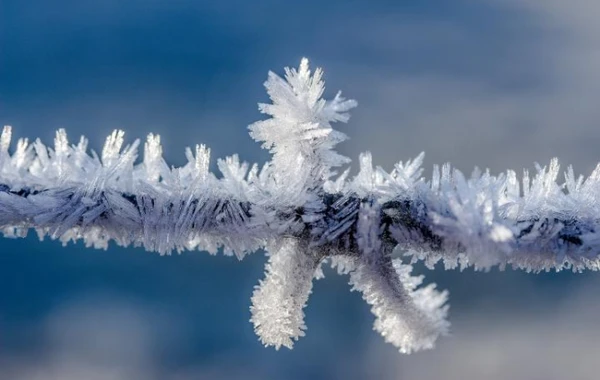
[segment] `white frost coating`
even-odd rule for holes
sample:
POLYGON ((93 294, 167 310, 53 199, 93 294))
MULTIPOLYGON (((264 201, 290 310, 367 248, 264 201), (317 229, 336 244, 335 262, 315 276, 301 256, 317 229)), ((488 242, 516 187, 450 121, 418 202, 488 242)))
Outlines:
MULTIPOLYGON (((477 180, 477 173, 469 184, 460 171, 455 171, 452 177, 447 174, 450 166, 443 166, 441 183, 446 201, 446 216, 438 211, 430 211, 434 227, 434 232, 447 238, 448 244, 467 247, 466 255, 479 266, 486 267, 496 264, 497 259, 489 253, 499 249, 503 252, 510 252, 510 245, 514 240, 513 231, 498 218, 499 193, 496 188, 502 185, 502 180, 487 175, 477 180), (448 183, 450 178, 453 183, 448 183)), ((437 176, 437 169, 433 175, 437 176)))
POLYGON ((403 264, 397 259, 390 261, 375 263, 360 262, 355 271, 350 272, 350 283, 354 289, 361 292, 364 300, 372 306, 371 310, 376 318, 373 328, 382 335, 386 341, 397 347, 401 353, 409 353, 420 350, 433 348, 438 337, 448 333, 449 324, 446 320, 448 308, 446 291, 440 292, 435 289, 435 283, 424 287, 418 288, 422 281, 423 276, 411 276, 412 266, 403 264))
POLYGON ((416 277, 411 276, 412 266, 402 264, 400 259, 392 260, 388 252, 383 249, 380 237, 382 232, 377 223, 380 213, 379 207, 363 203, 360 210, 358 222, 358 244, 362 254, 357 260, 356 269, 350 272, 350 283, 354 290, 360 291, 365 301, 372 306, 371 310, 376 317, 374 328, 389 342, 396 346, 403 353, 432 348, 439 335, 447 334, 449 325, 446 321, 448 307, 445 303, 447 299, 447 292, 437 292, 434 284, 417 289, 422 282, 422 276, 416 277))
POLYGON ((303 58, 298 69, 286 69, 285 80, 270 71, 265 86, 273 104, 259 104, 259 110, 272 118, 257 122, 249 126, 251 136, 257 141, 263 141, 262 147, 270 150, 273 154, 272 164, 274 169, 273 178, 282 187, 287 187, 287 179, 299 179, 303 182, 301 188, 311 190, 320 182, 329 179, 334 173, 330 169, 349 162, 348 158, 340 155, 333 149, 336 144, 347 139, 346 135, 333 129, 330 123, 339 121, 345 122, 350 118, 346 112, 356 106, 356 101, 344 99, 339 92, 333 100, 325 101, 322 97, 325 88, 322 79, 323 71, 318 67, 311 76, 307 58, 303 58))
POLYGON ((163 254, 188 250, 222 251, 239 257, 265 247, 271 253, 264 277, 252 296, 252 321, 261 341, 267 345, 290 347, 305 331, 303 308, 311 291, 313 278, 322 278, 321 263, 328 261, 342 274, 349 274, 352 288, 361 291, 376 317, 375 329, 404 353, 432 347, 437 337, 448 331, 446 293, 436 291, 433 285, 418 287, 423 278, 410 276, 411 267, 391 258, 395 248, 431 267, 440 260, 448 268, 473 266, 477 269, 511 266, 529 271, 571 269, 575 271, 600 269, 600 164, 588 178, 577 177, 569 166, 563 183, 557 183, 560 171, 557 159, 547 167, 537 166, 535 176, 525 172, 521 182, 513 170, 496 176, 477 170, 468 178, 448 164, 435 168, 431 180, 421 177, 423 153, 412 161, 396 164, 391 172, 373 166, 370 153, 360 154, 358 175, 350 179, 348 169, 335 179, 333 170, 349 161, 333 149, 347 137, 331 127, 335 121, 345 122, 356 102, 337 96, 331 100, 323 100, 324 85, 320 68, 311 73, 307 60, 303 59, 298 69, 286 69, 285 79, 271 72, 265 85, 273 104, 260 104, 259 109, 271 118, 250 125, 250 134, 274 155, 262 168, 242 162, 237 155, 216 161, 220 175, 209 172, 210 150, 203 145, 184 151, 188 162, 180 168, 171 167, 164 161, 159 135, 149 135, 144 145, 142 162, 137 164, 139 140, 127 145, 123 131, 116 131, 108 137, 100 155, 88 152, 86 139, 82 137, 76 145, 70 144, 64 129, 57 132, 53 148, 21 138, 10 153, 11 127, 5 127, 0 136, 0 230, 6 237, 25 236, 29 229, 66 243, 81 239, 88 246, 106 249, 110 240, 122 246, 134 245, 163 254))
POLYGON ((260 340, 266 346, 274 346, 277 350, 282 346, 292 349, 293 341, 305 335, 304 313, 303 311, 312 289, 312 281, 318 266, 319 260, 310 253, 303 250, 295 239, 285 239, 280 246, 269 249, 270 254, 266 269, 265 279, 260 281, 253 294, 251 310, 252 316, 251 321, 260 340))

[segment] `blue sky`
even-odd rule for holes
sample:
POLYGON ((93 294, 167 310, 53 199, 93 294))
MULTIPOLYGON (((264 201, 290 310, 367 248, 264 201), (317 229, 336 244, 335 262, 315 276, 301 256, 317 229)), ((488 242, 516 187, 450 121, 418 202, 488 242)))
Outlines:
MULTIPOLYGON (((342 92, 360 103, 348 125, 338 127, 352 138, 339 149, 355 161, 360 151, 371 150, 376 163, 387 167, 426 151, 426 174, 434 163, 451 162, 467 173, 476 165, 498 171, 532 166, 558 156, 563 164, 573 164, 577 173, 588 174, 598 160, 600 77, 595 73, 600 63, 600 30, 595 19, 600 7, 594 1, 470 0, 416 2, 394 1, 123 1, 0 1, 0 123, 13 125, 16 136, 52 141, 55 129, 65 127, 73 140, 84 133, 97 151, 110 131, 122 127, 130 140, 159 132, 169 163, 183 164, 185 146, 208 143, 215 158, 237 153, 246 161, 265 161, 269 156, 248 136, 246 126, 261 118, 255 103, 268 100, 262 86, 269 69, 281 73, 284 66, 296 66, 303 55, 324 69, 328 95, 342 92)), ((375 373, 384 378, 435 378, 439 375, 506 377, 508 367, 526 368, 509 376, 528 379, 542 359, 557 356, 549 376, 560 377, 564 356, 577 361, 581 379, 592 378, 593 362, 582 353, 600 349, 591 337, 581 337, 559 355, 548 348, 564 343, 564 336, 574 323, 584 328, 594 313, 591 288, 599 282, 592 275, 553 274, 536 277, 519 273, 434 273, 427 277, 450 289, 455 333, 437 351, 402 358, 371 331, 372 318, 357 294, 349 294, 345 279, 332 275, 318 283, 307 310, 308 334, 292 352, 260 348, 250 324, 248 308, 252 287, 262 276, 263 254, 257 254, 243 261, 198 252, 164 258, 135 249, 88 250, 79 245, 62 248, 55 241, 39 243, 34 235, 24 240, 0 240, 0 357, 0 364, 16 378, 31 379, 35 370, 64 379, 115 372, 118 379, 141 378, 301 378, 362 377, 375 373), (511 332, 529 352, 543 352, 525 364, 518 361, 518 349, 503 350, 494 343, 511 332), (455 365, 476 353, 493 363, 477 372, 461 372, 455 365), (573 315, 567 311, 575 305, 582 313, 573 315), (547 341, 534 338, 546 334, 547 341)))

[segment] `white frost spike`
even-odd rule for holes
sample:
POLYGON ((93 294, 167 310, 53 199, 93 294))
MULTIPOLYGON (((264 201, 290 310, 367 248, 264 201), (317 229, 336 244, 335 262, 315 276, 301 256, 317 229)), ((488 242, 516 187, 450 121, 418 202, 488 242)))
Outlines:
POLYGON ((18 171, 20 176, 26 173, 34 158, 32 147, 28 144, 28 139, 24 138, 18 140, 17 147, 15 151, 12 156, 12 161, 14 168, 18 171))
POLYGON ((10 157, 8 150, 10 146, 11 138, 12 134, 12 130, 11 126, 4 126, 2 132, 0 136, 0 169, 3 168, 7 161, 10 157))
POLYGON ((240 162, 238 154, 228 157, 225 160, 219 159, 217 165, 223 175, 222 186, 228 190, 227 192, 233 196, 233 198, 239 201, 246 200, 248 193, 248 184, 246 180, 246 177, 248 173, 249 165, 245 162, 240 162))
POLYGON ((105 167, 110 166, 119 156, 122 146, 124 142, 124 131, 120 130, 114 130, 112 134, 108 136, 105 142, 102 152, 102 162, 105 167))
POLYGON ((149 134, 146 142, 144 148, 144 166, 146 170, 147 180, 151 182, 157 182, 160 177, 162 167, 164 162, 162 156, 162 147, 160 141, 160 136, 152 134, 149 134))
MULTIPOLYGON (((276 175, 292 178, 299 171, 298 163, 301 156, 301 166, 307 166, 311 175, 311 181, 323 182, 332 175, 331 168, 347 163, 349 159, 332 150, 336 144, 347 139, 346 135, 333 129, 330 123, 339 121, 346 122, 349 117, 346 112, 357 105, 354 100, 346 100, 339 94, 332 100, 327 101, 321 98, 324 91, 324 84, 322 80, 322 69, 316 69, 313 75, 309 69, 308 60, 303 58, 298 70, 286 68, 285 80, 270 71, 265 87, 274 104, 259 104, 259 110, 272 118, 257 122, 249 126, 250 134, 255 140, 264 142, 262 146, 273 153, 273 163, 276 175)), ((313 184, 307 183, 309 189, 313 184)))
POLYGON ((303 309, 311 292, 313 278, 318 267, 318 261, 300 247, 297 240, 291 239, 285 239, 280 246, 270 252, 269 261, 266 266, 266 276, 255 289, 252 297, 251 320, 262 343, 266 346, 274 346, 277 350, 282 346, 292 349, 293 341, 305 335, 304 313, 303 309))
POLYGON ((12 127, 7 125, 2 128, 3 129, 2 133, 0 137, 0 152, 3 154, 8 154, 8 151, 10 144, 12 133, 12 127))
POLYGON ((203 144, 195 146, 195 154, 189 147, 185 149, 185 154, 188 161, 187 165, 178 169, 181 181, 188 184, 196 189, 200 186, 208 186, 207 181, 209 177, 215 178, 209 171, 210 159, 210 149, 203 144))
POLYGON ((386 185, 387 189, 386 192, 394 197, 398 197, 407 198, 413 196, 417 189, 416 183, 420 181, 423 169, 421 168, 425 155, 423 151, 413 160, 408 160, 405 164, 401 161, 396 164, 392 172, 388 174, 383 168, 377 166, 377 173, 387 180, 386 185))
POLYGON ((377 195, 382 195, 381 191, 383 191, 384 179, 379 170, 374 170, 372 162, 372 156, 370 152, 364 152, 359 155, 359 161, 360 169, 352 184, 352 188, 356 192, 358 196, 363 197, 377 195))
POLYGON ((55 148, 54 150, 56 165, 58 179, 63 179, 69 169, 67 162, 68 157, 70 152, 68 142, 66 131, 63 129, 59 129, 56 134, 55 141, 55 148))
POLYGON ((208 148, 203 144, 199 145, 196 145, 196 152, 195 167, 200 177, 205 178, 208 174, 209 170, 210 158, 210 148, 208 148))
POLYGON ((137 151, 140 141, 137 139, 130 145, 125 146, 121 152, 124 141, 124 132, 120 130, 115 130, 106 140, 105 144, 102 151, 102 166, 97 169, 92 183, 89 183, 87 191, 93 191, 99 186, 108 183, 113 187, 126 191, 131 191, 134 168, 134 162, 137 156, 137 151))

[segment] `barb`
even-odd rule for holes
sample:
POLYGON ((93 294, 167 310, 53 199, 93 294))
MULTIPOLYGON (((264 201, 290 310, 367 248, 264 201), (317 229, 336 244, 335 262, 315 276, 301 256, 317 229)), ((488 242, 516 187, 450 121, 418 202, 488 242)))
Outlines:
POLYGON ((526 171, 521 182, 513 170, 497 176, 477 171, 469 178, 447 165, 436 167, 430 181, 421 177, 422 153, 414 160, 396 164, 391 173, 372 165, 370 153, 360 155, 360 170, 355 178, 348 179, 348 169, 336 178, 333 169, 349 161, 332 149, 346 137, 332 128, 330 123, 349 120, 347 112, 357 104, 338 95, 330 101, 322 99, 324 86, 319 68, 312 74, 305 59, 298 69, 286 69, 285 80, 272 73, 265 84, 273 102, 259 108, 271 118, 250 125, 250 134, 274 154, 272 160, 259 169, 257 165, 250 166, 234 156, 218 161, 219 177, 208 170, 211 151, 202 144, 186 151, 187 165, 171 169, 163 159, 159 136, 149 135, 144 146, 144 160, 136 165, 138 141, 124 147, 124 132, 116 131, 108 137, 101 155, 87 153, 87 140, 82 137, 77 145, 69 145, 65 131, 58 130, 53 149, 37 141, 19 140, 15 150, 10 154, 11 127, 5 127, 0 137, 0 227, 5 236, 24 236, 30 228, 64 243, 82 238, 88 246, 107 248, 109 240, 123 246, 138 246, 164 254, 195 249, 216 253, 220 249, 241 259, 245 254, 264 248, 270 255, 265 277, 252 296, 252 321, 263 344, 290 347, 305 331, 303 308, 312 289, 312 278, 322 276, 321 264, 328 261, 342 273, 349 273, 352 288, 361 291, 376 317, 375 329, 403 353, 433 347, 436 338, 448 331, 446 292, 438 292, 433 285, 419 288, 423 278, 410 275, 412 267, 391 254, 396 249, 413 261, 423 260, 429 267, 442 260, 446 268, 473 266, 478 269, 509 265, 529 271, 600 268, 600 165, 587 179, 577 178, 569 167, 563 184, 558 184, 559 164, 554 159, 547 168, 539 166, 533 178, 526 171))

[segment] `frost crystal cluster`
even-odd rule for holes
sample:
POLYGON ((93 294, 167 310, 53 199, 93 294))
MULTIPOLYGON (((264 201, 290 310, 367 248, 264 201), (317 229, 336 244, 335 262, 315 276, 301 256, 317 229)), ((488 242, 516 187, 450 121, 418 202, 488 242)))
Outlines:
POLYGON ((566 171, 564 184, 558 184, 559 166, 556 159, 533 175, 525 172, 520 182, 513 170, 497 176, 476 170, 469 179, 448 165, 436 167, 430 181, 421 176, 422 154, 412 161, 397 163, 391 173, 372 165, 370 153, 361 154, 359 174, 349 179, 348 169, 339 176, 334 170, 350 161, 333 150, 346 136, 332 128, 332 122, 346 122, 355 103, 338 95, 331 100, 323 99, 324 85, 320 68, 311 73, 306 58, 297 69, 286 69, 285 79, 271 72, 265 85, 273 103, 258 106, 268 118, 250 125, 250 135, 272 153, 272 160, 260 168, 240 161, 236 155, 217 162, 220 176, 209 172, 210 150, 202 145, 186 150, 188 164, 173 169, 164 162, 159 136, 149 135, 143 149, 143 160, 136 164, 139 140, 125 146, 122 130, 110 134, 100 155, 88 151, 85 137, 70 145, 64 129, 57 132, 53 148, 21 139, 10 154, 11 127, 5 127, 0 138, 0 228, 5 236, 24 236, 29 229, 65 243, 82 238, 89 247, 106 248, 110 240, 124 246, 138 246, 164 254, 195 249, 236 255, 240 260, 247 253, 264 248, 268 255, 264 279, 260 280, 252 295, 251 320, 262 344, 289 348, 306 332, 303 309, 311 292, 313 279, 323 277, 322 265, 327 263, 348 276, 352 289, 360 292, 375 316, 374 329, 404 353, 433 347, 437 337, 448 332, 446 292, 439 292, 433 284, 422 286, 422 276, 411 276, 411 264, 421 259, 430 267, 441 260, 447 269, 472 266, 478 269, 510 266, 536 272, 549 269, 598 270, 600 262, 600 166, 586 179, 574 175, 571 167, 566 171))

